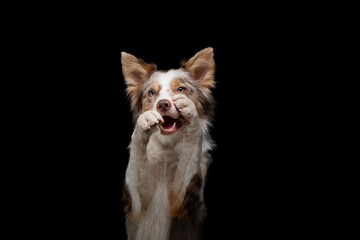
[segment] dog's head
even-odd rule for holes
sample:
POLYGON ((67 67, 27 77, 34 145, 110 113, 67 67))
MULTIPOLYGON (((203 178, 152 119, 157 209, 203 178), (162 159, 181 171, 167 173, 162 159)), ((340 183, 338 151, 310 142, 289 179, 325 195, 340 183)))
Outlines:
POLYGON ((211 93, 211 89, 215 87, 214 75, 215 65, 212 48, 207 48, 200 51, 187 61, 182 61, 180 69, 173 69, 166 71, 160 71, 155 64, 147 63, 130 54, 123 52, 121 58, 123 75, 127 86, 126 91, 131 103, 131 109, 134 115, 135 121, 139 115, 144 112, 150 110, 158 111, 163 116, 164 122, 160 127, 163 133, 171 133, 181 127, 184 123, 181 118, 178 110, 171 99, 177 94, 184 94, 193 101, 195 105, 200 118, 205 125, 209 123, 214 113, 215 102, 211 93))

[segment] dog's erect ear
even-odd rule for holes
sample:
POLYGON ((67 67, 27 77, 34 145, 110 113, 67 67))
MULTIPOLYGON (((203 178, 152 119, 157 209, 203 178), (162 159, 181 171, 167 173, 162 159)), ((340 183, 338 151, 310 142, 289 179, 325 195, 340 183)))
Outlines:
POLYGON ((128 87, 135 87, 142 84, 146 82, 152 72, 156 70, 157 68, 155 64, 149 64, 140 59, 139 59, 132 55, 124 52, 121 52, 121 56, 122 70, 126 83, 128 87))
POLYGON ((183 61, 181 64, 199 84, 201 88, 202 87, 209 88, 213 88, 215 85, 214 79, 215 63, 213 56, 213 48, 209 47, 204 49, 200 51, 189 60, 187 61, 183 61))
POLYGON ((131 109, 137 113, 140 111, 141 105, 141 88, 144 83, 148 80, 152 72, 156 71, 157 68, 155 64, 151 64, 147 63, 140 59, 139 59, 132 55, 121 51, 121 59, 123 76, 124 76, 127 87, 126 92, 131 101, 131 109))

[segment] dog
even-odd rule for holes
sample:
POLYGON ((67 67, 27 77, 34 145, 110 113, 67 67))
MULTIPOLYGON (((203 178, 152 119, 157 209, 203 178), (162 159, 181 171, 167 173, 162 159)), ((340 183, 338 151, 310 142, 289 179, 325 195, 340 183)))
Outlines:
POLYGON ((129 146, 129 159, 126 171, 122 198, 126 219, 126 231, 129 240, 133 240, 201 239, 202 225, 206 215, 206 208, 204 200, 204 189, 207 172, 211 159, 211 151, 216 146, 209 133, 214 118, 215 102, 212 91, 215 87, 215 65, 213 48, 209 47, 200 51, 188 60, 181 60, 180 69, 158 70, 155 64, 146 62, 128 53, 122 52, 121 57, 122 71, 126 85, 126 93, 129 99, 135 125, 129 146))

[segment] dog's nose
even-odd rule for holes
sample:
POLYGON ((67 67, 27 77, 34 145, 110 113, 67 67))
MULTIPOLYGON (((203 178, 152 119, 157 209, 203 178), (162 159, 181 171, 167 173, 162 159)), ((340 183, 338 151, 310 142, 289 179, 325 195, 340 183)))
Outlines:
POLYGON ((160 111, 165 112, 169 110, 171 106, 171 103, 167 100, 160 100, 157 105, 157 109, 160 111))

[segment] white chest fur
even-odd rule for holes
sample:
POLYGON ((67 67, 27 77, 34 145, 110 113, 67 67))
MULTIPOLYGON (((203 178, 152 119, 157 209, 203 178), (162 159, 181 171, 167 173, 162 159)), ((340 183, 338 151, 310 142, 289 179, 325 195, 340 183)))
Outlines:
POLYGON ((167 182, 168 189, 170 187, 180 158, 179 157, 183 144, 183 143, 179 137, 174 138, 172 135, 170 140, 168 135, 165 137, 159 134, 154 134, 150 139, 148 144, 146 148, 146 173, 142 177, 144 182, 148 181, 148 186, 152 189, 159 183, 167 182))

